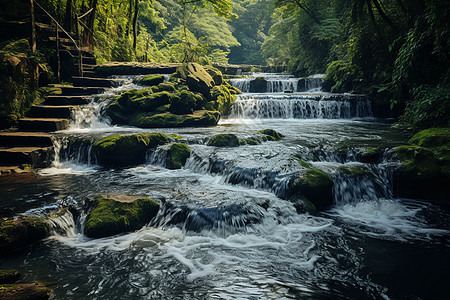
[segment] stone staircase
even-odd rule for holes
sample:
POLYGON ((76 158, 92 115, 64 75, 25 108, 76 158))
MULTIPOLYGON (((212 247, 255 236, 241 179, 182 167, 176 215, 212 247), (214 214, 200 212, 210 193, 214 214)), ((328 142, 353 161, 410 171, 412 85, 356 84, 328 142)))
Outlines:
POLYGON ((22 172, 24 168, 29 167, 36 168, 48 166, 51 162, 53 154, 52 132, 67 129, 73 111, 90 102, 90 95, 103 93, 106 89, 115 85, 115 81, 110 79, 85 77, 72 77, 73 86, 52 84, 51 87, 61 88, 61 95, 56 95, 48 96, 43 104, 31 107, 27 117, 20 119, 17 128, 6 131, 0 132, 0 173, 9 173, 22 172))

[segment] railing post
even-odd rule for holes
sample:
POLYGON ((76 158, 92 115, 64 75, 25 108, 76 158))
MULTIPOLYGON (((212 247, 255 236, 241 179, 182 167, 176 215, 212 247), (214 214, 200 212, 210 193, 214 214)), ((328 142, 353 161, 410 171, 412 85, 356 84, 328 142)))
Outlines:
POLYGON ((31 47, 33 54, 36 50, 36 38, 35 21, 34 2, 34 0, 30 0, 30 5, 31 23, 31 47))
POLYGON ((57 59, 57 79, 59 83, 60 81, 60 72, 61 68, 60 55, 60 47, 59 32, 59 28, 58 24, 55 23, 56 29, 56 41, 57 59))

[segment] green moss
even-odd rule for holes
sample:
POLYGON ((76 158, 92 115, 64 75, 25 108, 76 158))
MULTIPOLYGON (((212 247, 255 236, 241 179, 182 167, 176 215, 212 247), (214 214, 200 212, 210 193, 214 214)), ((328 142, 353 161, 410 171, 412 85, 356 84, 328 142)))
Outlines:
POLYGON ((213 78, 215 86, 220 85, 223 83, 223 77, 222 72, 215 68, 211 66, 204 66, 204 68, 209 75, 213 78))
MULTIPOLYGON (((170 111, 171 113, 180 115, 185 114, 192 114, 194 110, 198 105, 197 103, 199 100, 197 96, 193 93, 189 91, 184 90, 178 93, 177 92, 177 97, 173 97, 171 103, 170 107, 170 111)), ((201 102, 201 98, 200 96, 200 100, 201 102)))
POLYGON ((215 84, 213 79, 204 68, 200 65, 196 63, 187 63, 177 68, 177 72, 176 73, 175 78, 180 78, 188 86, 191 91, 199 92, 206 97, 208 96, 211 89, 215 84))
POLYGON ((431 128, 429 129, 423 130, 414 135, 409 141, 409 143, 423 147, 430 148, 441 147, 445 146, 450 147, 450 128, 431 128))
POLYGON ((297 158, 298 163, 303 167, 309 169, 313 168, 312 167, 312 165, 311 164, 297 158))
POLYGON ((191 151, 190 147, 187 145, 183 143, 176 143, 172 144, 168 151, 167 160, 167 167, 170 169, 180 169, 186 162, 187 158, 189 158, 191 151))
POLYGON ((32 217, 26 217, 20 217, 13 219, 0 219, 0 255, 4 255, 14 251, 16 251, 28 246, 49 236, 50 227, 49 223, 44 218, 32 217))
POLYGON ((152 112, 158 107, 172 103, 173 96, 171 93, 164 91, 163 92, 151 93, 147 95, 140 97, 135 96, 130 99, 128 103, 128 106, 130 109, 137 110, 144 112, 152 112))
POLYGON ((345 174, 360 177, 369 175, 369 174, 368 170, 364 167, 363 166, 347 167, 344 166, 339 168, 339 171, 345 174))
POLYGON ((268 140, 275 141, 281 140, 281 139, 285 136, 272 129, 263 129, 265 130, 260 130, 259 133, 261 133, 267 136, 268 140))
POLYGON ((163 91, 172 92, 176 92, 176 87, 174 83, 170 82, 165 82, 161 83, 157 86, 152 89, 155 92, 159 92, 163 91))
POLYGON ((180 140, 183 139, 183 136, 176 134, 169 134, 168 136, 176 140, 180 140))
POLYGON ((150 86, 155 86, 163 82, 164 82, 164 76, 162 75, 144 75, 146 76, 136 78, 133 82, 141 85, 150 86))
POLYGON ((303 174, 303 175, 291 181, 289 187, 289 197, 295 201, 299 199, 310 201, 318 210, 324 209, 332 205, 333 203, 332 189, 334 184, 332 178, 327 174, 322 171, 315 169, 307 169, 303 174))
POLYGON ((117 100, 113 102, 106 108, 106 113, 109 117, 111 120, 113 124, 128 124, 129 116, 126 108, 119 104, 117 100))
POLYGON ((153 217, 155 217, 159 209, 159 204, 152 200, 147 198, 138 199, 130 203, 120 202, 102 197, 98 197, 94 200, 94 204, 93 208, 87 216, 85 223, 84 232, 88 237, 97 238, 105 237, 136 230, 147 224, 153 217))
POLYGON ((222 147, 237 147, 241 144, 238 138, 235 134, 219 134, 214 136, 213 136, 210 140, 207 145, 209 146, 222 147))
POLYGON ((167 135, 159 133, 140 133, 142 134, 127 135, 123 136, 119 135, 113 135, 102 138, 93 144, 93 150, 97 158, 99 164, 106 166, 113 166, 121 167, 139 164, 145 162, 145 158, 147 150, 169 142, 167 135))
POLYGON ((211 101, 207 103, 207 108, 210 109, 218 110, 220 112, 224 114, 228 113, 231 106, 235 101, 236 97, 235 95, 230 93, 230 91, 228 87, 224 85, 220 85, 222 86, 216 86, 211 89, 210 93, 210 97, 211 101))
POLYGON ((220 113, 215 111, 194 111, 193 114, 180 115, 176 115, 171 113, 149 114, 145 114, 141 115, 139 119, 132 123, 130 123, 131 125, 143 128, 155 128, 178 127, 188 127, 215 126, 218 122, 220 118, 220 113))

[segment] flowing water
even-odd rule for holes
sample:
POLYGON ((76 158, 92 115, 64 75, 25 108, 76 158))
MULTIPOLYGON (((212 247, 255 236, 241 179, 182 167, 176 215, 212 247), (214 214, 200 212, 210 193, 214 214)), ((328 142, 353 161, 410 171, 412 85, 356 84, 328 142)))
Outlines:
MULTIPOLYGON (((0 186, 2 216, 13 216, 18 214, 45 215, 61 206, 69 207, 71 212, 53 221, 58 229, 50 238, 29 251, 1 261, 0 269, 19 268, 27 281, 37 280, 52 283, 54 299, 442 299, 448 297, 449 219, 445 210, 430 203, 396 198, 391 174, 398 166, 392 148, 407 141, 402 133, 384 121, 373 118, 369 100, 363 96, 323 94, 314 82, 308 91, 296 92, 299 80, 290 76, 264 74, 272 88, 265 94, 244 94, 238 97, 230 115, 213 128, 147 129, 113 126, 102 115, 102 108, 114 94, 126 89, 139 87, 129 83, 93 98, 90 106, 78 112, 70 128, 55 135, 56 156, 52 167, 33 174, 3 177, 0 186), (173 171, 165 168, 166 145, 148 153, 146 164, 124 169, 104 169, 97 166, 90 147, 97 138, 114 133, 128 134, 138 132, 160 132, 180 135, 193 151, 184 168, 173 171), (100 239, 89 239, 81 233, 85 216, 84 203, 99 193, 120 193, 146 195, 162 204, 159 214, 150 224, 136 232, 100 239), (285 201, 287 182, 302 171, 298 158, 331 175, 334 181, 334 206, 318 215, 298 214, 291 202, 285 201), (234 148, 218 148, 205 146, 210 137, 219 133, 234 133, 242 138, 254 136, 258 130, 272 128, 285 135, 284 140, 234 148), (364 150, 373 147, 383 148, 377 162, 363 163, 364 150), (342 171, 358 169, 357 173, 342 171), (289 88, 295 93, 283 93, 289 88)), ((233 82, 238 87, 246 87, 251 77, 233 82)))

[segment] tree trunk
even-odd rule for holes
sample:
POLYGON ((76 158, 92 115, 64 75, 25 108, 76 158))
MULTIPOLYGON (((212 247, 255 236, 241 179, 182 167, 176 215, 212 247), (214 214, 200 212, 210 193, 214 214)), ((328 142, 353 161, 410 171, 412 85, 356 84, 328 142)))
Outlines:
POLYGON ((31 26, 31 47, 33 54, 36 50, 36 38, 35 21, 35 17, 34 4, 34 0, 30 0, 30 8, 31 26))
POLYGON ((137 21, 139 9, 139 0, 135 0, 135 5, 133 21, 133 49, 135 54, 136 54, 137 40, 137 21))
POLYGON ((73 29, 73 15, 72 11, 73 9, 72 0, 67 0, 66 7, 65 15, 64 20, 64 27, 67 32, 71 33, 73 29))
POLYGON ((96 12, 97 4, 98 4, 98 0, 93 0, 92 3, 92 7, 93 9, 89 16, 87 27, 92 31, 87 33, 89 38, 88 41, 89 46, 93 45, 93 40, 94 38, 93 33, 95 32, 94 29, 94 24, 96 12))

